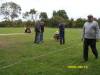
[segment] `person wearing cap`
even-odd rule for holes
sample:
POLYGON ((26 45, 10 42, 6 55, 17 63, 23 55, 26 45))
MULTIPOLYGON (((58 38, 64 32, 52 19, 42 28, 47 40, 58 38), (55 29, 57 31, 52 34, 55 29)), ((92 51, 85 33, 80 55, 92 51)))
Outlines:
POLYGON ((60 42, 61 46, 63 44, 65 44, 65 24, 64 23, 60 23, 59 26, 59 30, 60 42))
POLYGON ((96 40, 98 40, 99 32, 99 27, 97 22, 93 20, 95 19, 93 17, 92 15, 88 15, 87 18, 88 18, 87 23, 86 21, 83 27, 83 33, 82 38, 84 42, 83 45, 83 57, 85 61, 88 61, 88 55, 89 45, 91 47, 92 51, 95 56, 96 60, 98 57, 98 52, 96 46, 96 40))

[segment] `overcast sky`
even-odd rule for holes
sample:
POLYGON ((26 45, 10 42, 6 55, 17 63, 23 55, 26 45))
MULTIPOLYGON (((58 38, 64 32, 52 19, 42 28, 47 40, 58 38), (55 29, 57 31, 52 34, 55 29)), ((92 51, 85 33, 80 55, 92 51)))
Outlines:
POLYGON ((22 12, 28 11, 33 8, 34 8, 38 11, 41 12, 42 11, 47 12, 48 16, 51 17, 52 15, 53 10, 57 10, 62 9, 66 10, 67 14, 68 14, 69 18, 75 18, 75 19, 80 17, 85 18, 87 18, 85 17, 89 14, 93 14, 92 15, 98 18, 99 16, 100 18, 100 0, 1 0, 1 2, 0 3, 4 1, 11 1, 15 2, 21 6, 22 10, 22 12))

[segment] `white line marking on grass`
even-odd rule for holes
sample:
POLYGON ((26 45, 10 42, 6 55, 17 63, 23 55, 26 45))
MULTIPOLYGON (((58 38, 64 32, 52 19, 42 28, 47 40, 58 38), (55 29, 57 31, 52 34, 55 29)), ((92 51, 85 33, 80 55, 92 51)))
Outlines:
POLYGON ((1 36, 10 35, 18 35, 27 34, 25 33, 9 33, 7 34, 0 34, 1 36))
MULTIPOLYGON (((33 60, 37 59, 41 57, 43 57, 50 54, 54 54, 54 53, 66 50, 67 49, 65 48, 61 49, 57 49, 56 51, 49 52, 45 54, 40 55, 36 57, 31 57, 27 59, 25 57, 23 60, 10 64, 6 66, 1 67, 0 70, 12 67, 12 66, 22 63, 24 61, 30 60, 33 59, 33 60)), ((72 48, 70 46, 68 47, 67 48, 72 48)), ((54 50, 57 48, 53 49, 54 50)))
MULTIPOLYGON (((40 55, 36 57, 31 57, 27 59, 25 57, 23 60, 10 64, 6 66, 1 67, 0 70, 3 69, 9 68, 15 65, 22 63, 24 61, 30 60, 33 59, 33 60, 37 59, 41 57, 43 57, 50 54, 54 54, 54 53, 66 50, 66 48, 62 48, 64 49, 58 49, 55 51, 49 52, 45 54, 40 55)), ((54 50, 54 49, 53 48, 53 50, 54 50)))

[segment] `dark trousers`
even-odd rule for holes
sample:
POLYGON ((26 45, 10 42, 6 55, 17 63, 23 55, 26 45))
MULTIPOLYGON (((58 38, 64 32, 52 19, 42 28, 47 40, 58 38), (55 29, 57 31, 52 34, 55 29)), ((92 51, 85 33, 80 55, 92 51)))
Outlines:
POLYGON ((60 44, 65 44, 65 39, 64 34, 60 34, 60 44))
POLYGON ((91 47, 92 51, 96 58, 98 58, 98 53, 96 47, 96 39, 86 39, 85 37, 84 41, 84 45, 83 46, 84 50, 83 51, 83 57, 86 62, 88 59, 88 53, 89 45, 91 47))

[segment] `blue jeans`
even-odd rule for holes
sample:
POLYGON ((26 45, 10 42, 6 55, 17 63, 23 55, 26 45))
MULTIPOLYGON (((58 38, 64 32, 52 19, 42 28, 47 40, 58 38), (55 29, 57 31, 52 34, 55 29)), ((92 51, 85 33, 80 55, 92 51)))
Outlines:
POLYGON ((40 35, 40 41, 43 42, 43 32, 41 32, 40 35))
POLYGON ((65 44, 65 39, 64 34, 60 34, 60 44, 65 44))
POLYGON ((34 43, 40 43, 40 32, 36 32, 35 36, 35 40, 34 43))

